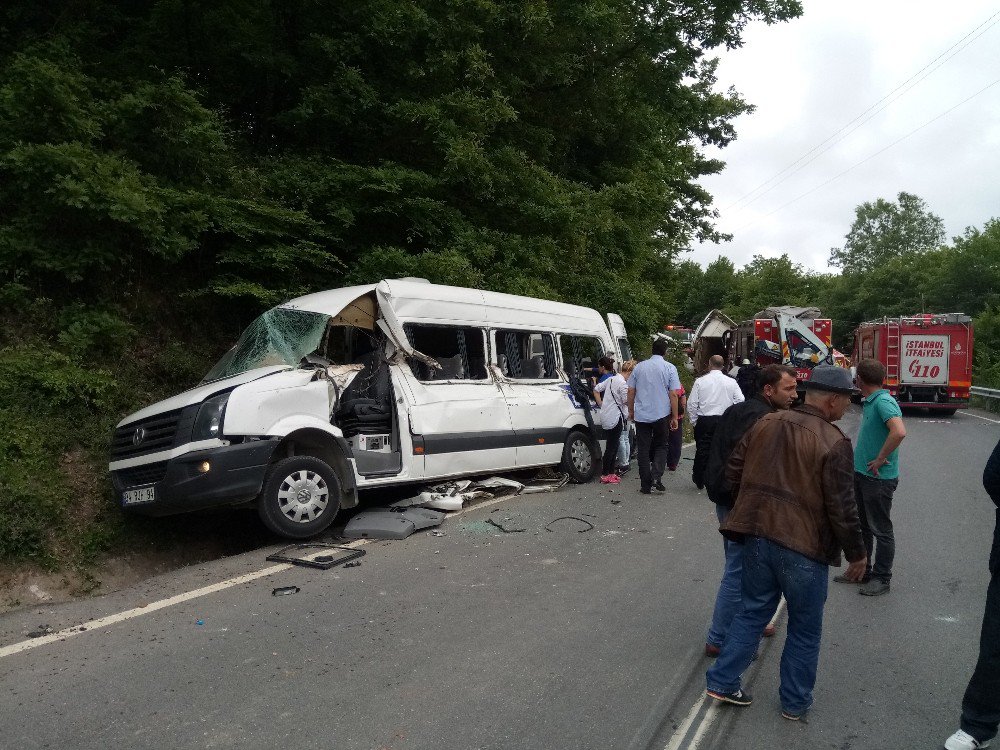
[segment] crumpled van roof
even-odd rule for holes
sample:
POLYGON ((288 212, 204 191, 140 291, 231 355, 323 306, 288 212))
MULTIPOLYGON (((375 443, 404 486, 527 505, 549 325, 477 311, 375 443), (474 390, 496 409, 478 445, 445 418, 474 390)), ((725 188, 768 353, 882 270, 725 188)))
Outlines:
POLYGON ((378 284, 360 285, 318 292, 291 300, 281 306, 335 316, 357 298, 378 291, 379 305, 388 299, 397 317, 404 320, 413 319, 443 323, 490 323, 499 327, 518 326, 567 332, 595 332, 595 328, 607 332, 607 325, 600 313, 590 308, 570 304, 476 289, 433 284, 416 279, 381 280, 378 284))

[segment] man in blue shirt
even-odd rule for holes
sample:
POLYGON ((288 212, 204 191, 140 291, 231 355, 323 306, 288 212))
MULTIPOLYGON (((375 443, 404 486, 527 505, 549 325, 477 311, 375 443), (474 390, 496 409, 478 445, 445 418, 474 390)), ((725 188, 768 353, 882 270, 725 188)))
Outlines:
MULTIPOLYGON (((894 534, 890 513, 893 495, 898 483, 898 447, 906 436, 901 410, 897 402, 883 386, 886 370, 882 363, 872 358, 859 361, 856 370, 857 382, 862 395, 863 416, 854 452, 855 491, 864 542, 871 567, 862 579, 863 586, 858 593, 870 596, 882 595, 889 591, 895 547, 894 534)), ((838 575, 834 580, 838 582, 848 582, 838 575)))
POLYGON ((659 491, 665 491, 662 476, 667 462, 669 430, 678 428, 678 396, 681 386, 676 367, 663 359, 668 347, 665 339, 659 339, 653 343, 651 358, 637 364, 628 380, 628 404, 630 419, 635 422, 638 448, 637 458, 640 480, 640 492, 649 495, 654 487, 659 491))

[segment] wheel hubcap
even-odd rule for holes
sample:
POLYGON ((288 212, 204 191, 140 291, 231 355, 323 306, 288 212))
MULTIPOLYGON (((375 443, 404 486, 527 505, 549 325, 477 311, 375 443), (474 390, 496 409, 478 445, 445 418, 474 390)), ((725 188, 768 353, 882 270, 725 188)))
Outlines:
POLYGON ((307 523, 316 519, 326 508, 329 502, 329 487, 321 475, 306 469, 289 474, 281 484, 277 495, 279 510, 288 519, 296 523, 307 523))
POLYGON ((592 464, 592 456, 589 446, 582 440, 575 440, 571 446, 571 460, 574 466, 580 473, 585 474, 590 471, 592 464))

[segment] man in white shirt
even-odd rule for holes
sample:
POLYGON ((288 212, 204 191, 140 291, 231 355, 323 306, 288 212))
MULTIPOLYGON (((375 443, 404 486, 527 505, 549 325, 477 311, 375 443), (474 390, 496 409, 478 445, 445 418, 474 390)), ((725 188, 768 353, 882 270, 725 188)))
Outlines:
POLYGON ((710 371, 695 381, 688 402, 688 415, 694 430, 696 445, 696 452, 692 478, 699 490, 704 488, 704 472, 708 459, 713 435, 722 415, 730 406, 743 402, 744 397, 736 381, 725 374, 723 370, 725 363, 721 356, 714 355, 709 359, 710 371))

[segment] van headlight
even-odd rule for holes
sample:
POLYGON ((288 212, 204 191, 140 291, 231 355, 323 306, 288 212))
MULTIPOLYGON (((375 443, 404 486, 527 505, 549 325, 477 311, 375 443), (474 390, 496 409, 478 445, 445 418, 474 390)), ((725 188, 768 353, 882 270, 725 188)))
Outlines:
POLYGON ((193 431, 193 441, 204 440, 222 437, 222 427, 225 410, 230 394, 229 392, 208 399, 202 404, 196 416, 193 431))

